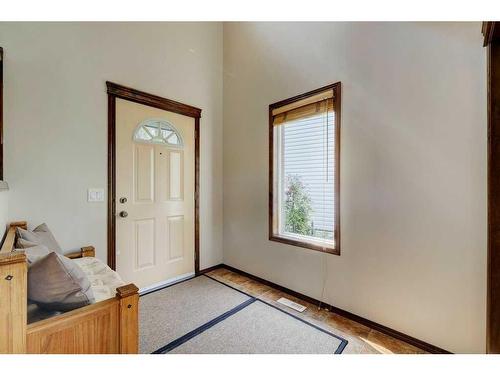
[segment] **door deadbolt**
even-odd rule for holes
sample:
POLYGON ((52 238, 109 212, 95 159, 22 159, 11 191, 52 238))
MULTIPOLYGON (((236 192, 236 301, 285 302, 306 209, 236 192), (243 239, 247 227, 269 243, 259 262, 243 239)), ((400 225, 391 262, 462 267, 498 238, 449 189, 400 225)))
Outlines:
POLYGON ((121 197, 119 200, 119 202, 123 204, 127 202, 127 198, 125 197, 121 197))
POLYGON ((128 216, 128 213, 125 211, 121 211, 119 214, 120 217, 124 218, 128 216))

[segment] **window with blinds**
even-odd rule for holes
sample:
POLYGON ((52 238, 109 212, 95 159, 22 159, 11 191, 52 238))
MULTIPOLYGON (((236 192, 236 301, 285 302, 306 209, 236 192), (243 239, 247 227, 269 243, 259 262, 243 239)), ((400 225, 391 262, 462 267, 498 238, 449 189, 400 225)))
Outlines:
POLYGON ((270 181, 272 181, 270 195, 272 201, 270 205, 270 239, 316 250, 340 254, 339 211, 339 180, 340 100, 340 82, 339 83, 274 104, 270 106, 270 144, 272 149, 270 153, 270 181))

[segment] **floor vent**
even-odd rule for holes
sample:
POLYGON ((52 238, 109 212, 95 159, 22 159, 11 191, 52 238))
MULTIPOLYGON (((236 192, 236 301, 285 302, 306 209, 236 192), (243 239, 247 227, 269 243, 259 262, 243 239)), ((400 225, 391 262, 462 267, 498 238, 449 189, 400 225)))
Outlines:
POLYGON ((279 303, 295 310, 299 312, 302 312, 306 310, 306 306, 301 305, 297 303, 286 298, 283 297, 276 301, 279 303))

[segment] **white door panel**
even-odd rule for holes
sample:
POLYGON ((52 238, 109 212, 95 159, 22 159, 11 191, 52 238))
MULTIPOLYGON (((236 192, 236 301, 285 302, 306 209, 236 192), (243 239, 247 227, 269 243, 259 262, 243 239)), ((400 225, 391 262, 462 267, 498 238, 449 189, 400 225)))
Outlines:
POLYGON ((155 218, 150 218, 148 219, 140 219, 134 221, 134 251, 136 262, 134 269, 134 271, 139 271, 145 268, 153 267, 156 264, 155 259, 155 218))
POLYGON ((155 159, 154 148, 149 145, 137 144, 133 146, 135 155, 133 168, 134 172, 134 202, 139 203, 154 203, 154 188, 155 174, 154 165, 155 159))
MULTIPOLYGON (((116 264, 117 271, 125 281, 135 283, 140 289, 194 271, 194 119, 189 117, 124 100, 116 99, 116 251, 117 255, 116 264), (142 140, 134 140, 134 135, 139 125, 150 118, 159 121, 167 121, 177 132, 182 143, 177 145, 152 143, 142 140), (124 210, 129 215, 121 218, 118 214, 124 210), (126 203, 120 203, 120 198, 126 198, 126 203)), ((153 126, 141 134, 146 137, 158 135, 153 126)), ((177 139, 177 134, 171 135, 171 139, 177 139)))
POLYGON ((169 258, 168 260, 169 262, 182 260, 184 257, 184 216, 171 216, 167 218, 167 237, 169 258))
POLYGON ((169 182, 168 187, 168 200, 182 200, 183 196, 183 157, 181 151, 169 151, 169 164, 168 178, 169 182))

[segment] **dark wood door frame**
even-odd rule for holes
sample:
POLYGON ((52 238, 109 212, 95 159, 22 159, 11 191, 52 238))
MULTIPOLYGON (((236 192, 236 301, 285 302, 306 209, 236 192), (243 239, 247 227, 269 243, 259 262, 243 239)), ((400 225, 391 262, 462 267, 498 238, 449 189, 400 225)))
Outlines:
POLYGON ((116 270, 116 155, 116 98, 122 99, 168 111, 194 118, 195 122, 195 191, 194 195, 195 203, 194 223, 195 231, 195 273, 199 275, 200 267, 199 242, 199 189, 200 127, 201 109, 151 94, 140 91, 107 81, 106 81, 108 98, 108 187, 107 230, 107 242, 108 264, 112 269, 116 270))
POLYGON ((500 22, 484 22, 482 29, 484 37, 484 45, 487 49, 487 84, 488 100, 487 105, 488 129, 487 150, 488 164, 487 168, 488 174, 487 190, 488 194, 487 254, 487 318, 486 347, 487 353, 500 353, 500 22))

